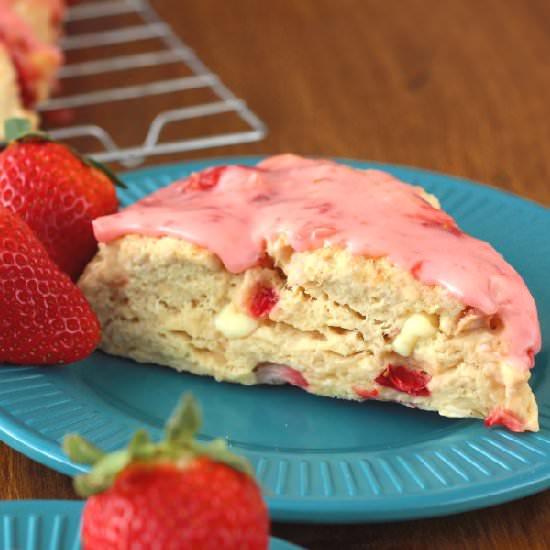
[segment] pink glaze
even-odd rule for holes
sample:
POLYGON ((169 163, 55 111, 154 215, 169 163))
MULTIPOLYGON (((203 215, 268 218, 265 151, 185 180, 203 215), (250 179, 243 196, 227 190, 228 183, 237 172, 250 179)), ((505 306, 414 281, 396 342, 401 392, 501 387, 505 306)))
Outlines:
POLYGON ((540 334, 535 302, 520 276, 489 244, 462 233, 450 216, 430 205, 415 188, 379 170, 358 170, 326 160, 311 160, 292 155, 282 155, 266 159, 255 168, 233 166, 199 173, 156 192, 121 212, 94 220, 95 235, 99 241, 108 242, 129 233, 182 238, 202 246, 217 254, 230 272, 239 273, 258 263, 263 255, 266 242, 284 234, 295 251, 304 251, 330 245, 347 247, 352 253, 375 257, 387 256, 393 263, 406 269, 425 284, 440 284, 464 303, 488 315, 499 315, 503 322, 504 337, 509 343, 509 361, 526 369, 533 365, 532 355, 540 349, 540 334))

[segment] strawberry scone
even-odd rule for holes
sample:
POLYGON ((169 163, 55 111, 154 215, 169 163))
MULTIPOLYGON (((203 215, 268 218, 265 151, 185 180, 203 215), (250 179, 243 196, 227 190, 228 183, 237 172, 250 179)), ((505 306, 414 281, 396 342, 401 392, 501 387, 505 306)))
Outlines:
POLYGON ((65 6, 64 0, 0 0, 0 4, 9 8, 24 20, 29 25, 37 39, 45 43, 54 44, 60 37, 62 29, 62 23, 65 6))
POLYGON ((515 431, 538 430, 537 406, 528 382, 535 355, 540 349, 540 333, 535 303, 521 277, 490 245, 465 234, 439 206, 436 198, 379 170, 363 171, 329 161, 284 155, 267 158, 255 167, 227 166, 210 168, 160 190, 119 213, 94 220, 94 230, 101 247, 78 283, 98 315, 103 329, 102 349, 110 353, 241 384, 290 383, 318 395, 357 400, 377 399, 433 411, 448 417, 484 418, 487 425, 501 424, 515 431))
POLYGON ((47 99, 50 90, 55 81, 55 74, 62 61, 61 51, 56 47, 39 39, 34 30, 32 25, 13 8, 12 4, 17 4, 4 0, 0 0, 0 44, 9 55, 16 72, 20 100, 25 107, 29 108, 41 101, 47 99))

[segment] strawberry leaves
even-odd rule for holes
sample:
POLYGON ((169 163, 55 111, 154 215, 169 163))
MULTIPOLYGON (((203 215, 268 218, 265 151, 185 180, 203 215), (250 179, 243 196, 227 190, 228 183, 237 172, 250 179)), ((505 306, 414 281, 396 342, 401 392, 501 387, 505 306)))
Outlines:
MULTIPOLYGON (((48 133, 34 130, 33 131, 29 120, 25 118, 12 118, 4 120, 4 134, 6 143, 17 142, 23 143, 26 142, 57 142, 48 133)), ((105 165, 89 157, 82 155, 72 147, 65 144, 64 145, 73 155, 81 160, 84 164, 105 174, 112 182, 116 187, 126 188, 126 184, 109 168, 105 165)))
POLYGON ((31 125, 29 120, 25 118, 11 118, 4 121, 4 135, 7 142, 14 141, 31 132, 31 125))
POLYGON ((252 475, 252 468, 246 459, 233 453, 228 449, 225 440, 217 439, 205 444, 197 442, 194 438, 201 426, 201 417, 199 409, 195 401, 190 395, 185 395, 165 426, 165 438, 157 443, 151 441, 146 430, 138 430, 129 442, 127 448, 108 454, 77 434, 68 434, 63 441, 63 448, 68 457, 75 462, 92 466, 91 472, 76 476, 74 482, 75 491, 81 496, 88 496, 105 491, 112 485, 118 474, 134 462, 163 463, 172 462, 184 467, 195 459, 206 457, 216 462, 221 463, 248 475, 252 475))
POLYGON ((182 400, 167 423, 166 428, 167 441, 175 445, 189 443, 198 431, 202 423, 201 415, 198 408, 193 399, 190 395, 186 395, 182 400))

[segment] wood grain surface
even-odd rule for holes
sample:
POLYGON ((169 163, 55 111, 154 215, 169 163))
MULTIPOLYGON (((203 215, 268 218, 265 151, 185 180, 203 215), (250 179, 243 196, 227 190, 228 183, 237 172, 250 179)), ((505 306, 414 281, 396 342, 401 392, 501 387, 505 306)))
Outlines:
MULTIPOLYGON (((262 142, 155 159, 149 163, 219 155, 294 152, 303 154, 339 156, 413 165, 470 178, 508 190, 550 206, 550 2, 544 0, 318 0, 152 0, 155 7, 213 71, 266 122, 270 134, 262 142)), ((508 504, 450 517, 398 523, 346 526, 274 524, 272 533, 312 549, 518 549, 550 549, 550 491, 508 504)), ((45 468, 0 444, 0 498, 74 498, 69 479, 45 468)), ((172 105, 169 98, 161 96, 111 112, 104 106, 91 108, 88 115, 112 129, 120 143, 131 143, 159 109, 172 105)), ((183 132, 212 132, 231 122, 209 120, 183 132)), ((93 83, 100 90, 108 81, 96 76, 93 83)), ((82 92, 82 83, 75 81, 69 85, 82 92)), ((181 99, 181 104, 198 99, 191 95, 181 99)))

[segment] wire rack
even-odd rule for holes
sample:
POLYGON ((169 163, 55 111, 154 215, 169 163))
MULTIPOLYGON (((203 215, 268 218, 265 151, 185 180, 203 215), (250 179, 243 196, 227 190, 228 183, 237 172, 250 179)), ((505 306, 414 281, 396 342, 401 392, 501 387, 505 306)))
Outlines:
POLYGON ((68 95, 61 94, 39 105, 38 110, 43 113, 65 110, 76 110, 90 105, 111 104, 127 100, 204 88, 212 91, 215 100, 160 112, 154 116, 146 134, 138 137, 143 140, 131 146, 120 147, 113 136, 101 126, 93 122, 57 128, 49 131, 56 139, 67 140, 78 138, 92 138, 100 150, 87 152, 97 160, 105 162, 117 161, 129 166, 139 164, 149 156, 176 153, 213 147, 259 141, 266 135, 266 128, 262 121, 248 108, 245 102, 235 96, 172 31, 169 25, 161 19, 146 0, 97 0, 72 7, 68 12, 67 22, 79 22, 128 14, 138 15, 140 23, 99 32, 72 33, 61 40, 60 46, 64 52, 156 39, 164 46, 151 51, 114 56, 109 58, 68 64, 60 69, 59 76, 62 92, 64 79, 84 78, 107 73, 179 63, 184 64, 186 76, 153 81, 142 84, 116 87, 68 95), (161 133, 168 123, 218 115, 223 113, 235 113, 246 125, 246 129, 190 138, 166 141, 161 141, 161 133))

